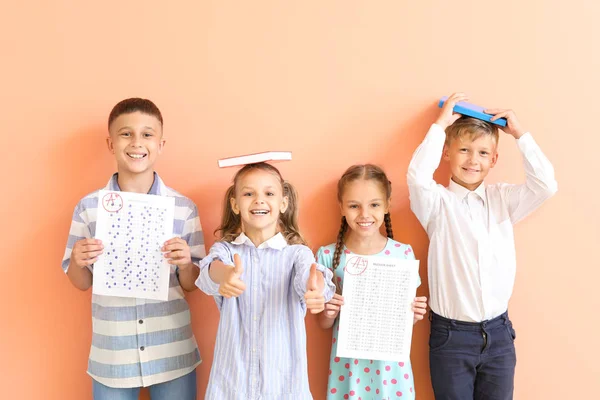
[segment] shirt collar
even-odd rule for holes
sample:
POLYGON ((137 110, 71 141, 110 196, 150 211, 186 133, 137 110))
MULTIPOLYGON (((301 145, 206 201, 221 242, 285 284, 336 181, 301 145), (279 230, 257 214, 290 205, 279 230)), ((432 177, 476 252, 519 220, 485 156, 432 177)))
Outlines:
MULTIPOLYGON (((271 248, 277 250, 281 250, 288 245, 287 242, 281 233, 277 233, 276 235, 264 242, 259 245, 256 249, 271 248)), ((253 247, 255 247, 254 243, 242 232, 241 234, 234 239, 231 243, 233 244, 240 245, 244 244, 253 247)))
POLYGON ((451 179, 449 184, 448 189, 452 192, 461 200, 463 200, 472 192, 478 195, 485 204, 486 202, 486 191, 485 184, 483 181, 474 191, 470 191, 470 190, 458 184, 451 179))
MULTIPOLYGON (((156 195, 160 195, 164 190, 164 184, 156 172, 154 172, 154 179, 151 188, 147 194, 156 195)), ((105 188, 106 190, 117 191, 122 191, 118 184, 118 173, 113 174, 105 188)))

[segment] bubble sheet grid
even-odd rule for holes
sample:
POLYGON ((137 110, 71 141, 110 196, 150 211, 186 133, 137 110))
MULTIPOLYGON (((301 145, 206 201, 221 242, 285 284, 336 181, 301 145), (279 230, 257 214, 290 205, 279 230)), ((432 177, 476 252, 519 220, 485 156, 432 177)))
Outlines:
POLYGON ((170 267, 163 255, 161 248, 164 242, 172 237, 174 209, 174 198, 123 192, 115 192, 101 191, 99 196, 98 219, 97 217, 96 237, 104 243, 104 252, 94 266, 94 278, 93 293, 113 296, 160 300, 167 300, 169 284, 170 267))

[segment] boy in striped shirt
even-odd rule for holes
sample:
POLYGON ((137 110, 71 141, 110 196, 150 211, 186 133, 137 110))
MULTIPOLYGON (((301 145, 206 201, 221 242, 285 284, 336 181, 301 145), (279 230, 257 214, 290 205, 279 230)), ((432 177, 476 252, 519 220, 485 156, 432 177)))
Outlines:
MULTIPOLYGON (((173 238, 164 243, 161 249, 170 264, 169 296, 167 301, 92 295, 92 318, 93 334, 87 373, 93 378, 93 399, 137 399, 141 388, 148 386, 152 400, 180 399, 191 400, 196 398, 196 382, 195 369, 201 360, 190 322, 190 313, 183 291, 193 291, 199 273, 198 264, 205 252, 202 230, 196 206, 191 200, 166 186, 154 170, 154 164, 165 146, 162 115, 156 105, 147 99, 131 98, 119 102, 111 111, 108 122, 109 136, 107 140, 108 149, 115 156, 118 172, 111 177, 105 189, 175 197, 173 238)), ((73 285, 81 290, 90 289, 93 281, 93 265, 103 250, 103 244, 95 236, 98 190, 82 198, 75 208, 62 266, 73 285)))

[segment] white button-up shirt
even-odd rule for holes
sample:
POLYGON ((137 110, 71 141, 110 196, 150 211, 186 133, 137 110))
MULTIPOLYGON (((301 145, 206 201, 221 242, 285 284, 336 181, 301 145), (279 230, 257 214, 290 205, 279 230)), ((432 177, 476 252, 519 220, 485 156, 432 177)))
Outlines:
POLYGON ((505 312, 513 289, 516 269, 516 258, 513 225, 527 216, 558 190, 553 167, 528 132, 516 141, 523 155, 526 180, 524 184, 515 185, 502 183, 486 186, 483 182, 476 190, 471 191, 451 181, 448 187, 437 184, 432 177, 440 163, 446 136, 444 131, 439 125, 433 124, 422 144, 417 148, 410 163, 407 177, 411 208, 427 232, 430 239, 428 259, 428 273, 430 293, 430 307, 437 314, 447 318, 463 321, 478 322, 491 319, 505 312))

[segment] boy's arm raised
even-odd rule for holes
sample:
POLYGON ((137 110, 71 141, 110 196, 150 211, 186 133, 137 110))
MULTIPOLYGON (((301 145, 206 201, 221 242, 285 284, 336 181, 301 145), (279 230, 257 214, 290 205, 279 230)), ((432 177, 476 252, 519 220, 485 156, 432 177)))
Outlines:
POLYGON ((525 184, 516 185, 504 184, 499 186, 507 203, 511 221, 514 225, 536 209, 546 200, 554 195, 557 191, 557 183, 555 179, 553 166, 541 150, 531 135, 522 128, 513 110, 491 109, 484 112, 495 115, 492 119, 507 118, 507 126, 501 130, 515 138, 522 154, 526 178, 525 184))
POLYGON ((425 229, 426 229, 433 214, 436 205, 439 200, 439 189, 437 184, 433 178, 433 174, 438 167, 440 162, 446 138, 445 129, 459 118, 460 114, 454 114, 453 109, 457 102, 467 100, 466 95, 459 93, 455 93, 448 98, 443 107, 437 120, 431 127, 424 140, 414 153, 408 168, 407 179, 411 208, 425 229))

